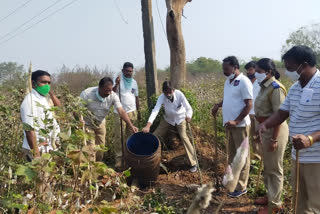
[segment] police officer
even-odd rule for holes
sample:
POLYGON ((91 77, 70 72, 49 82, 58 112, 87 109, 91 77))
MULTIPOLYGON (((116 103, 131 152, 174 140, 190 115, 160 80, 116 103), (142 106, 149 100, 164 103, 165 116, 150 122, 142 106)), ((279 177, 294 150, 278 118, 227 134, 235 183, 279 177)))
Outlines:
MULTIPOLYGON (((266 206, 258 213, 278 213, 278 211, 281 207, 281 193, 283 186, 283 158, 288 138, 289 132, 287 124, 285 120, 283 123, 261 134, 262 146, 262 154, 264 162, 264 181, 267 191, 267 196, 255 200, 255 204, 264 205, 266 206)), ((286 96, 286 88, 276 79, 279 79, 280 75, 275 66, 274 62, 268 58, 263 58, 257 62, 255 77, 260 84, 261 88, 259 93, 255 101, 255 115, 258 122, 262 123, 275 112, 277 111, 284 100, 286 96)))

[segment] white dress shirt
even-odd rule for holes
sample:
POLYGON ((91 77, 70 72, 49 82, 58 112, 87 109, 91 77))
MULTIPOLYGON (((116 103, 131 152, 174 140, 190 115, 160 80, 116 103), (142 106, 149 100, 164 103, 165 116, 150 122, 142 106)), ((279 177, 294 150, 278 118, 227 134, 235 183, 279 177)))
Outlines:
POLYGON ((256 79, 253 83, 253 99, 252 104, 253 102, 252 108, 253 109, 251 109, 249 114, 251 115, 255 115, 254 109, 254 105, 255 101, 256 98, 259 93, 260 89, 260 85, 256 79))
MULTIPOLYGON (((121 77, 120 79, 120 83, 121 99, 121 103, 126 113, 128 113, 136 111, 136 97, 140 96, 139 95, 138 87, 137 83, 133 78, 131 86, 129 89, 125 88, 124 81, 121 77)), ((118 113, 116 109, 114 107, 114 113, 118 113)), ((118 87, 117 94, 119 97, 119 89, 118 87)), ((117 79, 114 79, 114 84, 116 80, 117 79)), ((122 75, 121 76, 122 78, 122 75)))
POLYGON ((189 103, 184 95, 181 91, 176 89, 173 94, 173 102, 172 102, 162 93, 159 97, 157 101, 156 105, 152 111, 148 121, 152 124, 159 112, 161 108, 161 106, 163 106, 165 111, 164 119, 170 124, 174 126, 179 124, 184 121, 186 117, 191 118, 193 113, 193 111, 189 103))
MULTIPOLYGON (((59 125, 58 125, 56 120, 54 119, 52 111, 47 110, 51 108, 51 106, 48 101, 48 97, 40 95, 35 89, 32 89, 31 93, 27 94, 23 101, 21 105, 21 116, 22 122, 27 124, 34 129, 36 135, 36 139, 38 144, 42 142, 47 141, 48 145, 47 147, 43 146, 40 146, 39 149, 40 152, 49 152, 50 150, 54 150, 52 146, 51 140, 55 138, 56 139, 60 131, 59 125), (45 125, 43 121, 45 119, 52 119, 52 124, 49 124, 49 126, 53 126, 55 129, 55 131, 51 130, 47 136, 42 136, 38 133, 40 129, 46 129, 45 125), (45 116, 47 111, 47 117, 45 116), (31 102, 32 99, 32 104, 31 102)), ((22 147, 30 151, 30 148, 27 140, 25 130, 24 132, 24 138, 22 147)))

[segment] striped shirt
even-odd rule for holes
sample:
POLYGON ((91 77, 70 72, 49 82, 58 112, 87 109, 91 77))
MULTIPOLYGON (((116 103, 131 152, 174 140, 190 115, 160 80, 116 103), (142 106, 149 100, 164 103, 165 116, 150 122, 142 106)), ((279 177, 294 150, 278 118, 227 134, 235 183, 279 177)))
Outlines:
MULTIPOLYGON (((290 138, 298 134, 309 135, 320 130, 320 73, 318 70, 312 78, 304 88, 302 88, 300 82, 298 81, 292 85, 285 100, 280 107, 281 110, 289 112, 290 117, 289 128, 289 132, 290 138)), ((310 147, 306 148, 299 151, 299 158, 301 163, 320 163, 320 142, 316 142, 310 147)), ((296 152, 293 146, 292 151, 292 158, 296 161, 296 152)))

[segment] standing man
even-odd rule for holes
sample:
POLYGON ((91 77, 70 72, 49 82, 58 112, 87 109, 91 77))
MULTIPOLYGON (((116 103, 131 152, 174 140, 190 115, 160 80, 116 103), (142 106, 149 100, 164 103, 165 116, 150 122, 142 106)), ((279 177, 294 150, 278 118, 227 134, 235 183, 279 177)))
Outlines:
MULTIPOLYGON (((219 108, 222 107, 223 119, 223 123, 226 128, 228 143, 228 161, 230 165, 236 155, 236 151, 245 138, 249 136, 250 122, 249 113, 252 107, 253 91, 253 86, 249 79, 239 71, 239 62, 235 56, 229 56, 223 60, 223 64, 222 65, 224 74, 227 78, 224 85, 224 99, 219 103, 214 105, 212 112, 213 116, 215 116, 219 108)), ((248 154, 245 165, 241 171, 238 183, 234 192, 228 193, 229 197, 239 197, 242 195, 247 193, 247 185, 249 176, 250 162, 250 154, 248 154)))
MULTIPOLYGON (((122 72, 120 76, 115 79, 115 84, 112 91, 116 92, 120 99, 122 105, 129 118, 134 125, 137 121, 137 119, 140 120, 139 99, 139 94, 137 82, 133 78, 133 64, 129 62, 125 62, 123 66, 122 72), (120 89, 120 95, 119 92, 119 87, 120 89)), ((115 122, 114 133, 115 137, 114 148, 116 161, 115 166, 117 168, 122 168, 122 155, 123 157, 122 150, 121 137, 123 137, 123 143, 125 143, 130 135, 130 130, 122 120, 119 116, 118 111, 114 108, 115 122), (120 120, 122 124, 122 131, 123 136, 121 136, 121 129, 120 120)))
POLYGON ((254 157, 260 160, 261 158, 261 146, 259 136, 257 133, 258 126, 255 117, 254 104, 257 96, 260 90, 260 81, 259 83, 255 76, 256 70, 256 61, 251 61, 245 65, 245 68, 247 72, 247 77, 251 80, 253 87, 253 94, 252 109, 251 109, 249 114, 251 122, 250 135, 252 147, 254 155, 254 157))
MULTIPOLYGON (((92 145, 105 145, 106 130, 105 123, 105 118, 109 111, 112 105, 117 110, 120 116, 127 124, 132 132, 137 132, 138 128, 133 125, 121 104, 119 98, 116 93, 113 92, 113 81, 110 77, 105 77, 100 80, 98 87, 92 87, 88 88, 81 92, 80 97, 86 101, 86 105, 88 109, 92 114, 92 117, 88 117, 84 118, 85 122, 87 128, 95 134, 95 139, 92 145)), ((96 161, 103 161, 103 152, 99 151, 96 154, 96 161)))
MULTIPOLYGON (((285 74, 295 82, 290 89, 287 96, 277 112, 259 126, 259 131, 265 132, 269 129, 279 125, 285 121, 290 115, 289 128, 289 132, 290 140, 293 144, 292 153, 292 180, 295 184, 296 150, 299 150, 299 162, 300 166, 299 181, 299 188, 298 197, 299 201, 296 213, 301 214, 316 214, 320 213, 320 136, 320 73, 316 66, 316 55, 308 46, 295 46, 284 54, 282 58, 287 70, 285 74)), ((295 185, 293 185, 293 192, 295 189, 295 185)))
POLYGON ((23 142, 22 151, 27 161, 32 161, 33 157, 40 157, 41 153, 46 153, 50 151, 55 149, 54 142, 51 141, 58 138, 56 138, 60 131, 59 125, 53 116, 53 112, 49 110, 52 107, 50 103, 50 98, 55 106, 61 106, 60 100, 56 97, 51 89, 51 75, 47 72, 42 70, 38 70, 33 72, 31 77, 32 81, 32 89, 30 93, 26 95, 21 105, 21 110, 20 108, 22 122, 30 127, 30 129, 24 131, 24 138, 23 142), (46 135, 41 135, 39 132, 40 129, 45 129, 48 124, 44 124, 43 120, 47 119, 52 120, 52 124, 49 125, 54 128, 46 135), (30 151, 33 150, 33 153, 30 151), (38 103, 41 105, 40 107, 38 103))

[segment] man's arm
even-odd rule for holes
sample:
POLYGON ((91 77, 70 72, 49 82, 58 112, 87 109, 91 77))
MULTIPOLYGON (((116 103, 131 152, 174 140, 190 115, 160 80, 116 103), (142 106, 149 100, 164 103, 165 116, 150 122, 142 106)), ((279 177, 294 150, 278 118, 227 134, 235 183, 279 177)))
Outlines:
POLYGON ((25 131, 27 140, 29 146, 34 152, 35 157, 40 157, 40 154, 36 139, 36 135, 34 130, 29 130, 31 131, 25 131))
POLYGON ((61 106, 61 102, 60 101, 53 92, 51 89, 49 93, 51 99, 53 102, 54 106, 61 106))
POLYGON ((242 110, 238 117, 233 121, 229 121, 224 125, 228 128, 234 127, 240 123, 249 113, 252 107, 252 99, 246 99, 244 100, 245 106, 242 110))
POLYGON ((218 110, 220 109, 218 108, 221 108, 223 104, 223 99, 222 101, 214 105, 214 107, 212 109, 212 115, 215 116, 216 115, 218 110))
POLYGON ((134 133, 138 132, 138 128, 133 125, 130 119, 127 114, 122 107, 118 107, 120 108, 117 108, 117 110, 121 119, 125 121, 130 128, 133 133, 134 133))
POLYGON ((279 109, 278 111, 274 113, 265 121, 261 124, 260 123, 259 130, 261 130, 263 132, 267 130, 268 129, 272 128, 281 124, 289 117, 289 112, 279 109))
POLYGON ((120 84, 120 76, 118 76, 115 80, 115 84, 113 88, 113 91, 116 92, 117 92, 118 88, 120 84))
POLYGON ((156 105, 152 111, 152 112, 145 127, 141 130, 145 133, 148 133, 150 130, 150 128, 153 123, 153 122, 157 116, 161 108, 163 101, 164 97, 163 99, 164 94, 160 95, 157 101, 156 105))

